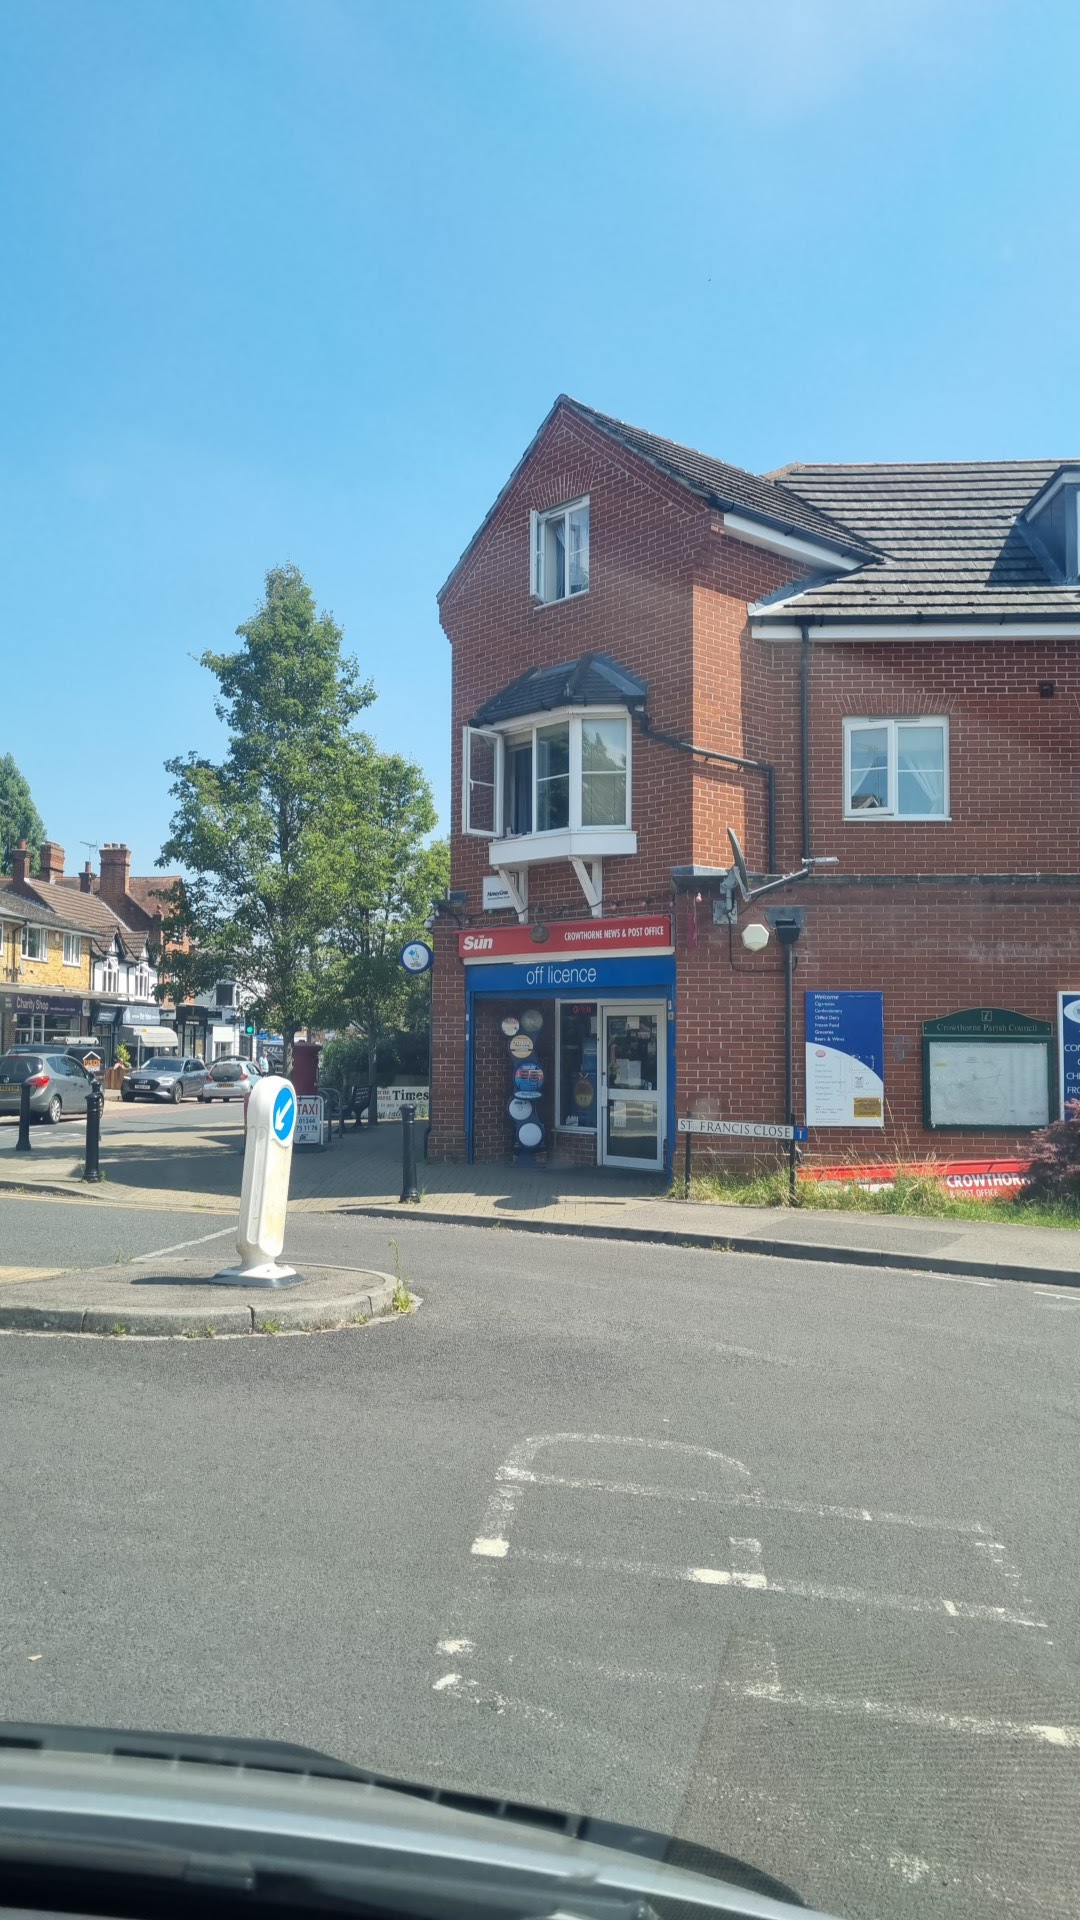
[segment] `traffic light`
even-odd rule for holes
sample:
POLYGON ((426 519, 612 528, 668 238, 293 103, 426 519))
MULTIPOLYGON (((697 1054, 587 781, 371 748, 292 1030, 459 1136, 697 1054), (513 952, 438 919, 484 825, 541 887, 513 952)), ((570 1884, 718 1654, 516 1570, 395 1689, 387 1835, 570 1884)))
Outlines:
POLYGON ((253 1036, 255 1032, 255 1028, 253 1023, 249 1022, 245 1028, 246 1035, 253 1036))

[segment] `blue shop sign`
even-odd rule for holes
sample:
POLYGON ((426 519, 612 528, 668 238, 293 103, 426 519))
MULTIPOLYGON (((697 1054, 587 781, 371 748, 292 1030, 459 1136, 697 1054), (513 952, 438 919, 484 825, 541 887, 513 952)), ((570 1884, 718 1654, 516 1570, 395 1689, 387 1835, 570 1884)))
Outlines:
POLYGON ((1080 991, 1065 991, 1058 994, 1059 1081, 1061 1118, 1065 1117, 1070 1103, 1080 1100, 1080 991))
POLYGON ((675 962, 673 956, 644 956, 633 958, 551 958, 525 964, 475 965, 465 967, 466 991, 471 996, 479 994, 506 997, 520 994, 566 996, 587 999, 614 991, 670 990, 675 984, 675 962))

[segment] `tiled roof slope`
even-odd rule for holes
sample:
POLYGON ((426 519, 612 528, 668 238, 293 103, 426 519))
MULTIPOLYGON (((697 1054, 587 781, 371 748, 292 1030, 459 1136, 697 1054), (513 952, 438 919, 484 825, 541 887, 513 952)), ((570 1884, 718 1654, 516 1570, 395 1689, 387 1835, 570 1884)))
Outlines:
POLYGON ((9 877, 0 880, 0 908, 6 898, 9 908, 36 915, 41 911, 60 927, 89 934, 96 945, 106 949, 118 933, 126 955, 136 955, 144 949, 144 936, 131 931, 105 903, 94 895, 29 878, 19 887, 14 886, 9 877))
MULTIPOLYGON (((886 556, 844 577, 790 590, 786 598, 792 614, 820 617, 1053 617, 1075 619, 1080 615, 1080 588, 1060 584, 1020 522, 1023 511, 1062 462, 1032 461, 843 465, 792 464, 774 476, 818 510, 855 527, 886 556)), ((783 611, 775 604, 759 608, 759 615, 783 611)))
POLYGON ((874 553, 874 543, 845 523, 837 513, 823 508, 772 476, 761 477, 608 416, 564 395, 560 399, 581 417, 710 502, 714 507, 740 512, 797 536, 823 542, 853 556, 868 556, 874 553))

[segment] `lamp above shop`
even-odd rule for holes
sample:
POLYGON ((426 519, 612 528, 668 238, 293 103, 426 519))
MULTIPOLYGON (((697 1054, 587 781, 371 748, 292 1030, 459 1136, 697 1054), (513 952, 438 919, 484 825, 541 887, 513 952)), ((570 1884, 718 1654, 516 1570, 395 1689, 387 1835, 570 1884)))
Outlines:
POLYGON ((749 922, 741 930, 740 937, 743 945, 750 953, 758 953, 764 950, 769 943, 770 935, 768 927, 760 922, 749 922))

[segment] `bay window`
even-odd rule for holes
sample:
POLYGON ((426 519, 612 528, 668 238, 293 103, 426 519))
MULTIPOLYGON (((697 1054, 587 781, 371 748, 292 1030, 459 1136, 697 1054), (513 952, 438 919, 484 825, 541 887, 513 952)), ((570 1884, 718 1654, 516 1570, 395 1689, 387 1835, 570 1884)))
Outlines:
POLYGON ((945 717, 917 718, 844 719, 844 813, 847 818, 931 821, 949 818, 949 723, 945 717))
POLYGON ((628 713, 586 709, 557 717, 546 715, 505 729, 465 728, 462 813, 464 833, 502 840, 595 829, 630 830, 631 820, 630 767, 630 721, 628 713))

